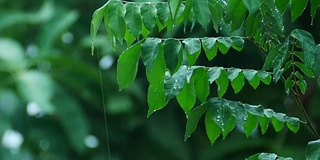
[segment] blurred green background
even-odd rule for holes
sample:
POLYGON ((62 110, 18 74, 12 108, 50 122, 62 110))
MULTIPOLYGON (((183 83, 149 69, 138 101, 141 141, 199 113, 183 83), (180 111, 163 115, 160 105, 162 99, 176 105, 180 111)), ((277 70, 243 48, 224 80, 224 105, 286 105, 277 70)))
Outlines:
MULTIPOLYGON (((200 122, 196 131, 187 142, 183 141, 186 119, 176 100, 172 100, 167 107, 153 114, 150 118, 146 119, 147 111, 146 93, 148 84, 145 75, 145 69, 141 64, 137 78, 133 85, 123 91, 119 92, 116 80, 116 60, 126 46, 118 46, 113 51, 102 26, 95 41, 96 53, 91 56, 90 22, 94 10, 102 6, 107 1, 99 0, 94 1, 78 0, 21 0, 17 1, 5 0, 0 0, 0 156, 0 160, 101 160, 110 159, 114 160, 141 159, 160 160, 166 159, 179 160, 206 160, 243 159, 258 152, 274 152, 281 156, 290 156, 296 159, 304 159, 304 149, 308 141, 315 139, 306 127, 302 126, 296 135, 286 129, 277 134, 271 127, 264 137, 257 128, 255 135, 247 139, 241 129, 236 129, 223 141, 220 137, 215 144, 211 146, 206 135, 203 122, 200 122), (99 74, 99 64, 101 69, 104 96, 102 96, 99 74), (104 116, 106 116, 109 139, 108 144, 104 116), (102 97, 105 101, 105 107, 102 103, 102 97), (107 150, 110 145, 110 154, 107 150)), ((267 108, 272 108, 278 112, 284 112, 292 116, 301 117, 297 108, 290 97, 285 95, 283 85, 280 83, 267 86, 262 85, 255 91, 248 85, 236 96, 231 89, 225 97, 231 100, 239 100, 246 103, 261 104, 267 108)), ((208 62, 202 54, 197 64, 203 65, 260 69, 263 65, 264 57, 252 43, 248 42, 242 52, 238 53, 232 50, 226 56, 219 55, 214 61, 208 62)), ((309 88, 306 95, 301 98, 317 127, 320 127, 320 95, 319 84, 314 80, 309 80, 309 88)), ((308 7, 305 14, 292 25, 290 21, 290 13, 285 13, 285 24, 288 34, 295 28, 306 29, 314 35, 316 43, 320 43, 320 18, 318 12, 312 26, 308 7)), ((220 36, 209 30, 207 34, 200 26, 196 25, 194 32, 184 35, 183 26, 179 26, 169 35, 163 32, 159 33, 155 32, 152 36, 163 37, 188 37, 220 36)), ((216 96, 216 86, 212 85, 211 97, 216 96)), ((241 35, 244 31, 240 30, 233 34, 241 35)), ((221 35, 230 35, 223 31, 221 35)))

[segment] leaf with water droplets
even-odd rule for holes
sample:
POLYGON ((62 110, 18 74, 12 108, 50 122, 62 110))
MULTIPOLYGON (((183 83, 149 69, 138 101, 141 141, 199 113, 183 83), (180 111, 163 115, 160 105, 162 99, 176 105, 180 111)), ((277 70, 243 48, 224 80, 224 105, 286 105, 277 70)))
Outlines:
POLYGON ((257 11, 260 7, 262 3, 261 0, 243 0, 244 3, 246 7, 249 11, 250 15, 251 14, 257 11))
POLYGON ((206 112, 205 119, 206 132, 211 144, 212 146, 213 144, 219 136, 221 133, 221 129, 213 120, 210 112, 209 110, 206 112))
POLYGON ((246 109, 245 110, 244 106, 241 102, 229 101, 229 107, 232 114, 236 119, 237 123, 241 126, 243 126, 246 122, 248 117, 246 109))
POLYGON ((233 130, 236 124, 236 120, 235 117, 231 116, 230 120, 225 129, 224 131, 223 129, 222 136, 223 134, 223 139, 225 139, 229 133, 233 130))
POLYGON ((227 101, 223 99, 213 98, 209 100, 209 107, 212 118, 216 123, 222 130, 223 131, 225 130, 229 122, 232 115, 231 114, 228 107, 228 101, 227 101))
POLYGON ((167 103, 168 102, 164 93, 164 89, 163 84, 159 85, 155 87, 150 84, 148 90, 148 96, 147 94, 148 100, 147 99, 149 108, 147 117, 151 116, 152 113, 163 108, 167 103))

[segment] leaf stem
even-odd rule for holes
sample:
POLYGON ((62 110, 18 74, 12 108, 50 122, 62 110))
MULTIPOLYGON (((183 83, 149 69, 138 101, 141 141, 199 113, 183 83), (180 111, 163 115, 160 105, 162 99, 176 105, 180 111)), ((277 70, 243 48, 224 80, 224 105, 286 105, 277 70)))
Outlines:
POLYGON ((314 134, 315 138, 320 139, 319 133, 318 133, 311 120, 311 119, 305 109, 300 99, 295 94, 291 92, 292 97, 293 97, 296 102, 298 106, 298 107, 303 114, 306 119, 307 123, 306 124, 310 129, 313 134, 314 134))

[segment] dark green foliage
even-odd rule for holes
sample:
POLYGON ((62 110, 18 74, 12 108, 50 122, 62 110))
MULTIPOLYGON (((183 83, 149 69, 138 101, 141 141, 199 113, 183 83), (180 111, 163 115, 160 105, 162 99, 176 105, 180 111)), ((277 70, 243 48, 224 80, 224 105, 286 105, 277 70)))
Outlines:
MULTIPOLYGON (((280 79, 284 84, 284 89, 287 94, 291 93, 299 98, 299 94, 306 94, 308 86, 305 77, 314 78, 319 78, 319 49, 310 33, 300 29, 294 29, 289 36, 285 37, 283 14, 290 5, 291 21, 293 22, 302 15, 308 3, 308 0, 260 0, 188 0, 184 2, 171 0, 167 3, 140 3, 140 16, 134 4, 128 3, 124 5, 119 0, 108 2, 107 7, 114 7, 112 11, 107 12, 105 18, 110 23, 110 19, 118 19, 118 22, 109 27, 119 26, 126 12, 123 6, 127 6, 137 16, 129 17, 126 22, 129 32, 133 34, 133 40, 139 40, 139 34, 142 34, 143 38, 124 52, 119 59, 118 66, 118 80, 124 79, 124 83, 120 81, 120 90, 128 86, 135 77, 136 70, 132 70, 138 63, 139 52, 147 71, 147 77, 150 84, 148 92, 149 111, 148 116, 165 106, 172 98, 176 97, 179 104, 187 116, 187 124, 185 136, 185 141, 194 132, 200 119, 204 114, 206 131, 212 145, 222 133, 223 139, 238 125, 244 130, 246 137, 250 137, 259 125, 261 132, 265 134, 270 122, 276 132, 280 132, 286 124, 288 129, 295 133, 299 130, 301 121, 295 117, 290 117, 283 113, 277 113, 270 109, 265 109, 260 105, 251 105, 237 101, 228 100, 223 98, 230 85, 236 95, 244 88, 246 81, 255 91, 262 83, 269 85, 273 80, 276 84, 280 79), (261 54, 265 54, 266 58, 262 69, 243 69, 234 67, 228 68, 220 66, 207 67, 196 64, 203 53, 210 62, 220 53, 225 56, 232 49, 238 52, 242 51, 247 41, 251 41, 261 50, 261 54), (214 29, 218 34, 223 27, 229 34, 235 31, 244 32, 243 36, 229 36, 186 38, 156 38, 148 37, 156 26, 160 31, 166 28, 169 34, 178 24, 183 23, 185 33, 188 22, 192 22, 191 32, 197 21, 207 32, 211 21, 214 29), (217 87, 217 91, 210 90, 209 86, 215 83, 217 87), (133 20, 139 24, 135 27, 129 27, 133 20), (218 97, 209 98, 211 92, 215 93, 218 97), (140 17, 143 23, 142 29, 140 25, 140 17), (133 56, 130 60, 125 56, 133 56), (119 3, 118 7, 112 6, 119 3), (130 65, 121 68, 125 64, 130 65), (272 73, 268 72, 271 68, 272 73)), ((112 36, 120 42, 123 38, 128 44, 129 39, 123 37, 126 24, 116 29, 111 29, 112 36)), ((104 12, 104 8, 100 8, 95 13, 92 22, 92 34, 93 39, 97 31, 96 26, 101 20, 100 12, 104 12)), ((279 157, 275 154, 261 153, 247 159, 292 159, 279 157)), ((311 0, 311 17, 313 18, 319 3, 311 0)), ((306 155, 311 156, 311 152, 306 155)))

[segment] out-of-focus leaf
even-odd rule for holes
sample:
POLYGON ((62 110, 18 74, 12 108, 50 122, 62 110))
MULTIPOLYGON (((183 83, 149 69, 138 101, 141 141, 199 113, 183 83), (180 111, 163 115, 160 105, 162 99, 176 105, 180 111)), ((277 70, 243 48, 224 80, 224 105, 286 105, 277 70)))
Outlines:
POLYGON ((63 91, 59 91, 53 98, 55 107, 55 112, 63 127, 66 132, 71 145, 76 151, 80 153, 84 151, 86 146, 83 142, 85 139, 89 134, 89 126, 88 121, 83 111, 80 107, 80 104, 71 97, 68 95, 63 91))
POLYGON ((20 72, 17 76, 17 84, 19 92, 26 102, 34 102, 38 104, 41 109, 42 114, 43 113, 49 113, 49 114, 54 112, 54 107, 51 102, 52 97, 54 92, 54 84, 50 76, 44 73, 38 71, 32 70, 24 72, 20 72))
POLYGON ((0 62, 7 67, 9 68, 7 69, 19 69, 19 67, 23 67, 23 65, 22 63, 25 57, 24 58, 24 53, 23 49, 21 45, 15 41, 11 39, 0 38, 0 49, 1 47, 0 54, 0 62))
POLYGON ((117 79, 119 86, 119 90, 121 90, 129 86, 134 80, 136 76, 138 68, 138 62, 140 55, 140 53, 141 45, 143 41, 139 41, 141 42, 138 42, 129 48, 121 54, 118 60, 117 71, 117 79))
POLYGON ((308 3, 308 0, 291 0, 291 21, 294 22, 297 18, 301 16, 301 15, 305 9, 308 3))
POLYGON ((315 55, 315 62, 313 68, 312 67, 314 74, 318 77, 316 78, 320 79, 320 44, 318 44, 316 48, 315 55))
POLYGON ((289 0, 278 0, 274 2, 276 3, 275 4, 276 6, 282 14, 283 14, 286 9, 288 6, 289 0))
MULTIPOLYGON (((61 36, 61 34, 74 24, 79 17, 80 16, 78 12, 76 11, 70 11, 68 12, 64 12, 55 16, 52 20, 45 24, 44 25, 41 29, 41 31, 39 35, 39 48, 41 48, 43 49, 43 53, 47 53, 47 51, 45 49, 49 48, 53 46, 53 42, 59 37, 61 36)), ((96 36, 93 36, 94 35, 96 35, 93 33, 92 37, 94 38, 96 36)))
POLYGON ((250 15, 251 14, 257 11, 260 7, 262 3, 261 0, 243 0, 244 3, 246 7, 249 11, 250 15))
POLYGON ((310 141, 307 146, 306 149, 306 159, 309 160, 313 160, 320 159, 320 140, 316 140, 314 141, 310 141))
POLYGON ((320 1, 316 0, 311 0, 311 10, 310 11, 312 19, 314 18, 317 11, 317 9, 320 5, 320 1))

